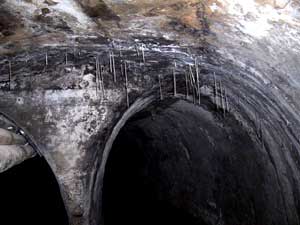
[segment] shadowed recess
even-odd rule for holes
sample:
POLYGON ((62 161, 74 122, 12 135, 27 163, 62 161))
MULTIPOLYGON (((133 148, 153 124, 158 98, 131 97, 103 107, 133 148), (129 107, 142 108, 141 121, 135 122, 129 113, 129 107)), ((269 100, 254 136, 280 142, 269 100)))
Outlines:
POLYGON ((1 202, 0 206, 1 224, 18 225, 24 224, 37 225, 68 225, 68 220, 67 215, 62 198, 61 197, 59 187, 55 177, 44 158, 35 157, 5 172, 0 174, 0 196, 1 202))
POLYGON ((124 223, 144 225, 157 224, 185 224, 189 225, 218 224, 287 224, 286 214, 281 192, 274 169, 265 151, 234 118, 228 115, 226 119, 220 118, 206 107, 202 108, 183 101, 171 102, 165 101, 136 115, 126 123, 115 140, 108 160, 104 179, 103 198, 103 213, 105 225, 120 224, 124 223))

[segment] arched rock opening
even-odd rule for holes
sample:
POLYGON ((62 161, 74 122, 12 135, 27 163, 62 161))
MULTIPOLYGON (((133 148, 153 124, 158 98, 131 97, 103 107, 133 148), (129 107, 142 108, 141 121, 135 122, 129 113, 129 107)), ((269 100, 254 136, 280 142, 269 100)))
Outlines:
POLYGON ((181 100, 177 101, 165 100, 138 113, 129 120, 121 130, 113 144, 106 166, 103 184, 102 207, 104 225, 119 224, 177 224, 201 225, 207 224, 289 224, 283 201, 284 197, 276 176, 276 172, 265 151, 256 139, 245 130, 239 122, 229 115, 225 119, 213 111, 207 104, 199 107, 181 100))
POLYGON ((56 179, 52 171, 43 157, 35 157, 24 162, 5 172, 0 174, 0 196, 1 202, 0 206, 1 218, 1 224, 20 225, 18 224, 45 225, 68 225, 68 218, 56 179))

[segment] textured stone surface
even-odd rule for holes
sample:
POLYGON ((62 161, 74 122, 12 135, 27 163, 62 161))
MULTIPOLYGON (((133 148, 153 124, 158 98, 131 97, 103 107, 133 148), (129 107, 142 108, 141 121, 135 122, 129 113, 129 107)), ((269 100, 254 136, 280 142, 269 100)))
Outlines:
POLYGON ((26 141, 24 137, 18 134, 16 134, 7 130, 3 129, 0 128, 0 145, 4 145, 21 144, 26 144, 26 141))
POLYGON ((0 145, 0 173, 1 173, 21 163, 26 160, 35 156, 36 154, 35 150, 30 146, 28 145, 24 146, 10 145, 0 145))
MULTIPOLYGON (((201 106, 225 122, 223 109, 226 89, 230 117, 239 123, 245 135, 255 139, 252 154, 233 152, 232 156, 246 158, 242 160, 229 159, 230 163, 213 160, 211 167, 220 169, 220 174, 233 174, 239 169, 236 176, 228 178, 229 186, 236 187, 245 198, 238 204, 250 215, 252 201, 259 205, 245 193, 252 193, 252 181, 244 179, 255 164, 264 165, 261 182, 276 187, 282 199, 274 198, 274 203, 266 197, 261 205, 272 208, 269 215, 264 215, 261 209, 253 209, 265 224, 299 224, 300 175, 299 158, 300 97, 299 78, 299 3, 291 0, 283 9, 277 1, 229 1, 225 0, 213 1, 175 0, 157 1, 105 1, 105 13, 92 18, 74 1, 59 1, 53 5, 38 1, 0 1, 1 15, 11 21, 0 26, 0 52, 0 110, 16 122, 46 159, 57 177, 72 224, 98 225, 100 220, 102 181, 111 146, 123 124, 138 111, 152 104, 153 99, 170 96, 176 99, 186 99, 186 76, 191 70, 196 77, 195 59, 199 69, 199 86, 202 96, 201 106), (280 205, 281 217, 273 221, 269 218, 275 205, 280 205), (178 95, 174 97, 174 73, 176 77, 176 86, 178 95), (124 72, 125 60, 127 64, 127 83, 124 72), (112 52, 115 60, 115 73, 112 67, 112 52), (126 91, 130 107, 128 111, 126 91), (43 13, 43 8, 48 8, 47 13, 43 13), (269 181, 266 174, 272 174, 269 181), (111 20, 106 15, 113 15, 111 20)), ((225 223, 251 224, 253 220, 248 220, 241 213, 237 220, 230 219, 233 211, 220 206, 221 214, 228 213, 225 223)), ((197 91, 189 87, 188 101, 193 102, 193 96, 197 91)), ((238 129, 231 122, 224 127, 238 129)), ((232 194, 233 190, 225 189, 226 196, 232 194)), ((230 140, 229 136, 220 138, 226 143, 230 140)), ((258 176, 259 172, 253 168, 253 175, 258 176)), ((93 4, 84 0, 81 4, 93 4)), ((216 184, 211 182, 212 190, 216 184)))

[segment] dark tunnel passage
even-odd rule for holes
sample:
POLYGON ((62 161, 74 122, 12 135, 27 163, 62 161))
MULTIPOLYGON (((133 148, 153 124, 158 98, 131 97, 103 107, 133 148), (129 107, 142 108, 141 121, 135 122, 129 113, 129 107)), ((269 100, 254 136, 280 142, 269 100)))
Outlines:
MULTIPOLYGON (((130 120, 127 124, 121 131, 115 141, 107 164, 104 182, 104 207, 104 225, 123 224, 142 224, 146 225, 161 224, 171 224, 175 225, 184 224, 196 225, 205 223, 198 221, 191 213, 188 209, 184 208, 183 204, 172 202, 172 196, 168 196, 168 192, 172 189, 173 182, 180 182, 184 177, 184 173, 174 171, 174 178, 171 173, 177 163, 188 170, 188 160, 178 152, 172 150, 173 146, 162 146, 160 142, 153 143, 157 137, 150 137, 147 133, 147 123, 156 121, 151 114, 153 112, 144 111, 130 120), (165 152, 161 150, 165 147, 165 152)), ((161 135, 158 122, 151 129, 157 129, 158 133, 155 135, 161 135)), ((178 201, 185 201, 184 196, 176 196, 178 201)), ((169 129, 164 126, 163 129, 169 129)))
POLYGON ((276 174, 266 153, 261 147, 242 127, 239 123, 229 116, 225 119, 214 114, 207 108, 201 108, 183 101, 179 101, 171 103, 161 104, 143 111, 129 120, 121 130, 114 143, 106 165, 103 188, 103 216, 105 225, 128 224, 136 225, 165 224, 185 224, 189 225, 218 224, 230 225, 235 224, 243 225, 274 224, 288 224, 280 186, 277 181, 276 174))
POLYGON ((37 225, 68 225, 68 218, 56 179, 45 159, 40 157, 36 157, 26 161, 23 163, 1 174, 0 175, 0 212, 1 224, 18 225, 24 224, 37 225))

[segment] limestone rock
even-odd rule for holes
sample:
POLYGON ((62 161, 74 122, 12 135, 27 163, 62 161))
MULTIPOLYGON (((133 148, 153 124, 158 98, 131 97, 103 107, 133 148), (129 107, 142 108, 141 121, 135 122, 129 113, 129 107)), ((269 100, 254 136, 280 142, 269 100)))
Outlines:
POLYGON ((77 0, 79 3, 84 9, 87 14, 91 17, 96 18, 100 18, 104 20, 119 20, 119 17, 108 7, 104 1, 100 0, 77 0))
POLYGON ((4 145, 0 146, 0 173, 1 173, 26 160, 35 156, 37 154, 36 153, 33 148, 29 145, 24 146, 10 145, 4 145))
POLYGON ((58 4, 58 3, 52 0, 45 0, 44 3, 50 6, 54 6, 54 5, 58 4))
POLYGON ((291 1, 292 0, 274 0, 274 6, 277 8, 281 8, 282 9, 286 7, 291 1))
POLYGON ((11 132, 7 130, 3 129, 0 128, 0 145, 4 145, 21 144, 25 144, 26 142, 25 138, 22 136, 11 132))

